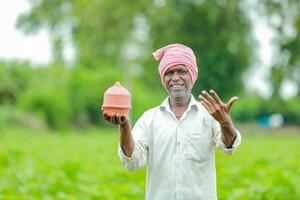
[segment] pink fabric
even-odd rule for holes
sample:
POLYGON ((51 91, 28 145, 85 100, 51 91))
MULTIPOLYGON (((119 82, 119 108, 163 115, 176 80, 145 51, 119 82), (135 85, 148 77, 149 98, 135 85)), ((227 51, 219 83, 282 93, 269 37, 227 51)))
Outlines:
POLYGON ((198 76, 198 69, 196 61, 196 58, 192 49, 184 45, 180 44, 171 44, 156 50, 153 54, 154 58, 158 61, 160 61, 160 63, 158 67, 158 70, 160 74, 162 80, 165 73, 169 68, 180 64, 185 65, 191 77, 192 81, 193 85, 194 84, 198 76))

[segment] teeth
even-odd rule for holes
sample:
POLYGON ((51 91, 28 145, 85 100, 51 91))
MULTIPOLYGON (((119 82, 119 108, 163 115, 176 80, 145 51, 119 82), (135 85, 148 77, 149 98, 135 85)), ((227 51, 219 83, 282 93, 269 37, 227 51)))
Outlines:
POLYGON ((177 88, 183 86, 181 85, 172 85, 172 87, 177 88))

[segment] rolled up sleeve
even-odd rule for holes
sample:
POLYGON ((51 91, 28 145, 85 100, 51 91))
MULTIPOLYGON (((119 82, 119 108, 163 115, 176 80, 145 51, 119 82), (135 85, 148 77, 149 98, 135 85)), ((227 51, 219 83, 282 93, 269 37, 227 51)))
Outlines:
POLYGON ((118 154, 120 159, 128 170, 129 171, 133 171, 145 166, 147 157, 145 152, 144 152, 143 148, 139 147, 139 145, 136 141, 135 144, 134 149, 131 156, 131 157, 126 156, 119 143, 118 154))
POLYGON ((119 142, 118 150, 118 154, 120 159, 123 163, 126 168, 130 171, 133 171, 145 166, 147 161, 148 142, 147 123, 147 118, 144 114, 136 123, 132 130, 132 134, 134 141, 134 148, 131 157, 126 156, 119 142))
POLYGON ((234 153, 236 149, 240 146, 241 142, 241 136, 240 132, 236 129, 235 130, 237 134, 232 146, 230 148, 226 147, 226 146, 223 141, 221 135, 221 128, 218 122, 214 120, 212 125, 214 137, 214 142, 216 147, 226 153, 231 155, 232 154, 234 153))

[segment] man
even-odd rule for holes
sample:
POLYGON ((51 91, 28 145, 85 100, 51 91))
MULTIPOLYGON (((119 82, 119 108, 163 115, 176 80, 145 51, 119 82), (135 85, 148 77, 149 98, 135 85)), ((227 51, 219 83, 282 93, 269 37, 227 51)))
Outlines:
POLYGON ((195 56, 192 50, 188 47, 181 44, 171 44, 160 49, 153 53, 156 60, 161 60, 158 69, 161 77, 162 83, 169 95, 160 105, 145 112, 136 123, 132 130, 127 116, 121 116, 116 113, 110 116, 104 113, 105 119, 113 123, 120 125, 120 136, 119 155, 125 166, 131 171, 141 168, 147 164, 146 197, 147 200, 183 200, 194 199, 213 200, 217 199, 215 160, 214 147, 217 147, 230 155, 239 145, 241 141, 240 133, 235 129, 229 112, 237 97, 232 97, 228 103, 224 104, 213 90, 209 92, 203 91, 199 96, 200 102, 196 101, 191 93, 192 88, 198 76, 198 69, 195 56))

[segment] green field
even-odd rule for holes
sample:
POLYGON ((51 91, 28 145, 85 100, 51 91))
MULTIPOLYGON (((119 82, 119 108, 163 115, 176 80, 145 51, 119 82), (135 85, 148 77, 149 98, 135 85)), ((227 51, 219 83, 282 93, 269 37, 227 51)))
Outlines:
MULTIPOLYGON (((18 129, 10 129, 0 134, 0 199, 10 200, 27 199, 51 199, 55 200, 66 199, 113 199, 120 200, 124 199, 137 200, 144 198, 145 170, 140 170, 136 172, 127 172, 119 160, 117 154, 118 134, 116 129, 110 130, 92 129, 88 131, 48 132, 41 132, 18 129)), ((275 134, 264 133, 256 134, 244 134, 241 146, 233 156, 228 156, 217 150, 218 195, 220 200, 235 199, 272 199, 293 200, 300 199, 300 136, 282 129, 281 133, 275 134)))

